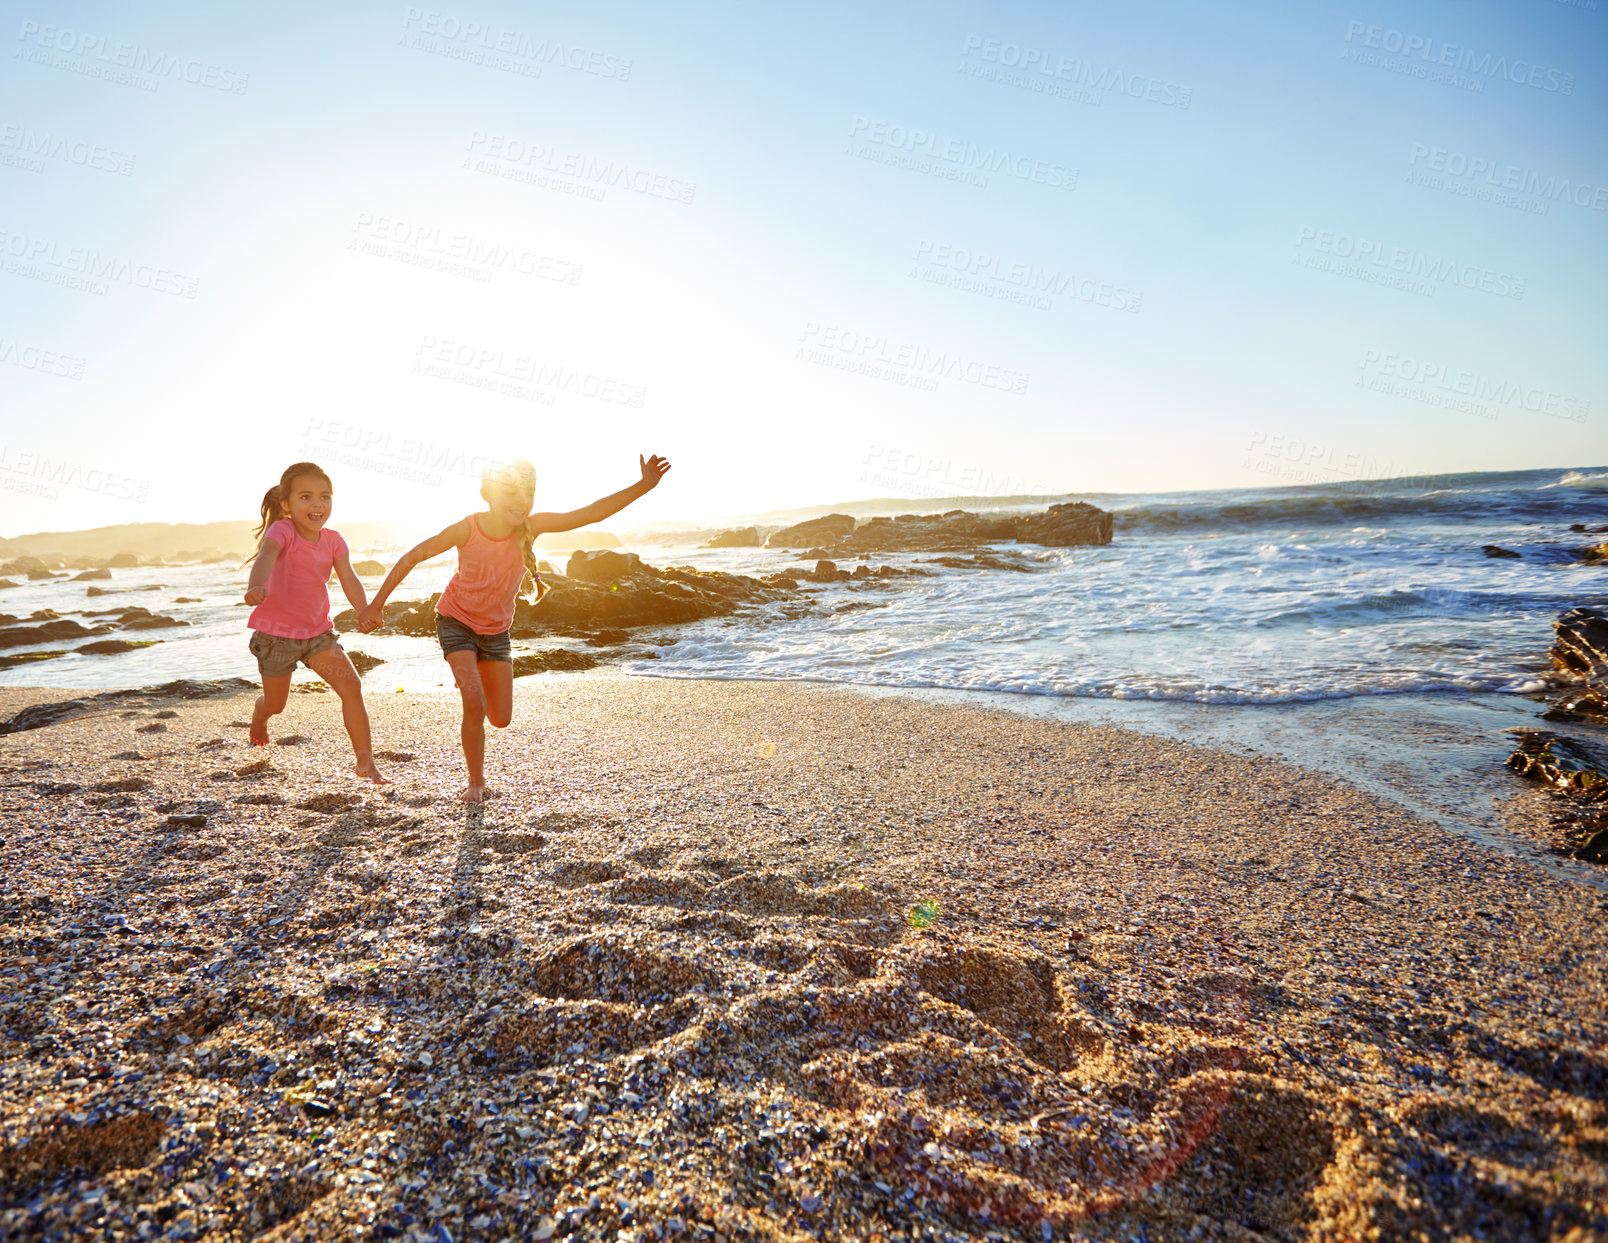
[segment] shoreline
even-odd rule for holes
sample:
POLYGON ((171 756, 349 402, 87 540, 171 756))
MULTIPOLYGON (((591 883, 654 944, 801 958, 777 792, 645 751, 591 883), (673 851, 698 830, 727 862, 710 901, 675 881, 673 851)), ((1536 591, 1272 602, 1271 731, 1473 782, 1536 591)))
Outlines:
POLYGON ((774 683, 554 674, 525 683, 513 724, 487 748, 495 798, 479 812, 459 806, 455 695, 372 696, 376 738, 397 785, 376 789, 345 777, 346 743, 329 696, 300 697, 279 727, 305 741, 254 752, 241 744, 250 691, 228 698, 139 702, 0 739, 3 982, 0 1158, 18 1191, 0 1203, 6 1233, 125 1231, 157 1214, 225 1238, 273 1227, 290 1239, 363 1227, 392 1237, 608 1234, 661 1225, 693 1237, 1010 1239, 1208 1236, 1399 1237, 1480 1229, 1491 1238, 1581 1237, 1608 1227, 1608 1085, 1600 897, 1321 773, 1093 725, 774 683))

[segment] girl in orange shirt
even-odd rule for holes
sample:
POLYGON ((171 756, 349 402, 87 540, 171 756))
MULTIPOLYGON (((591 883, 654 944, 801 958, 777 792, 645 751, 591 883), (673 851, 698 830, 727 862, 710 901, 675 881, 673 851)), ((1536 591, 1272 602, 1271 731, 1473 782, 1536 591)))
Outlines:
POLYGON ((605 520, 657 486, 671 463, 657 455, 640 458, 641 480, 575 511, 531 513, 536 478, 533 466, 522 458, 483 472, 480 492, 488 510, 468 516, 414 547, 399 560, 373 599, 360 613, 359 626, 366 634, 382 625, 384 602, 415 566, 456 546, 459 551, 458 568, 437 602, 436 633, 463 700, 461 738, 469 780, 459 799, 476 804, 484 799, 484 721, 500 729, 510 724, 512 708, 511 625, 519 590, 527 570, 536 579, 538 601, 547 589, 537 574, 532 547, 535 537, 545 532, 564 532, 605 520))

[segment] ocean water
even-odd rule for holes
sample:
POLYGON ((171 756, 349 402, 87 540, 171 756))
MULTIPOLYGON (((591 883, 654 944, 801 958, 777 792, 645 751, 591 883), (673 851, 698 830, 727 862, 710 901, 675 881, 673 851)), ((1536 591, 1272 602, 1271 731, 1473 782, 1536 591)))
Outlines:
MULTIPOLYGON (((1573 565, 1566 549, 1591 542, 1567 527, 1608 523, 1608 467, 1583 467, 1375 482, 1202 492, 1082 496, 1116 515, 1113 544, 1085 549, 1003 545, 1032 559, 1036 572, 938 569, 935 578, 896 578, 888 585, 837 584, 819 590, 812 615, 788 620, 779 609, 681 626, 657 659, 627 662, 626 672, 647 676, 803 680, 898 688, 1055 697, 1251 705, 1435 692, 1510 694, 1539 688, 1555 616, 1575 604, 1608 605, 1608 568, 1573 565), (1486 558, 1485 543, 1521 552, 1520 560, 1486 558)), ((86 599, 86 583, 37 582, 0 592, 0 611, 23 616, 46 607, 85 621, 84 611, 137 604, 191 624, 126 635, 161 642, 123 655, 66 657, 0 672, 0 684, 130 688, 185 677, 255 676, 240 599, 245 572, 227 564, 112 570, 111 595, 86 599)), ((372 691, 434 690, 450 684, 433 639, 352 635, 343 642, 388 662, 367 676, 372 691)), ((781 550, 641 547, 649 563, 761 573, 805 563, 781 550)), ((396 598, 412 600, 440 587, 453 569, 451 556, 415 571, 396 598)), ((871 558, 871 564, 918 565, 928 553, 871 558)), ((390 565, 401 550, 354 550, 390 565)))

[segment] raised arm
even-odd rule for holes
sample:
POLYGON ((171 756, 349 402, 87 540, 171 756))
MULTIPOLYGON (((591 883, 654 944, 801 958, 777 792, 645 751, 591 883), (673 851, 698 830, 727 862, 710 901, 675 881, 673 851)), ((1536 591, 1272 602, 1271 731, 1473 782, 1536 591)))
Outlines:
POLYGON ((381 625, 384 604, 394 590, 417 565, 462 544, 469 536, 468 518, 460 520, 420 543, 403 555, 390 572, 372 601, 361 611, 360 627, 365 633, 381 625))
POLYGON ((367 606, 366 590, 350 564, 349 553, 343 553, 335 559, 334 567, 346 598, 355 611, 361 614, 367 606))
POLYGON ((261 604, 266 597, 266 584, 271 574, 280 551, 278 542, 265 536, 261 541, 248 580, 248 584, 244 598, 246 603, 254 607, 261 604))
POLYGON ((548 512, 531 514, 527 520, 527 528, 533 536, 548 532, 563 532, 600 522, 618 512, 656 487, 671 465, 668 460, 657 455, 644 459, 639 455, 641 477, 639 481, 615 493, 604 497, 582 508, 564 513, 548 512))

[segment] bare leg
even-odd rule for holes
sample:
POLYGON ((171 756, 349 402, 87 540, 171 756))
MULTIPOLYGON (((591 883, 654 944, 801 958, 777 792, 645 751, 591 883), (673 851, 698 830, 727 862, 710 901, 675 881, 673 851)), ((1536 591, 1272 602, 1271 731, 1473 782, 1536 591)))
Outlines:
POLYGON ((476 666, 475 652, 471 651, 455 651, 446 657, 463 700, 461 739, 469 782, 459 795, 460 802, 479 803, 485 796, 484 757, 486 698, 476 666))
POLYGON ((292 676, 288 675, 275 677, 263 676, 263 694, 256 699, 248 735, 249 743, 254 746, 266 746, 269 742, 267 723, 270 718, 282 712, 286 705, 292 676))
POLYGON ((343 650, 331 649, 307 659, 307 663, 339 695, 342 705, 343 721, 354 751, 356 773, 378 784, 388 784, 373 762, 370 726, 362 694, 361 679, 343 650))
POLYGON ((499 729, 505 728, 510 723, 512 710, 512 680, 511 663, 504 661, 480 661, 476 666, 484 697, 486 716, 491 725, 499 729))

